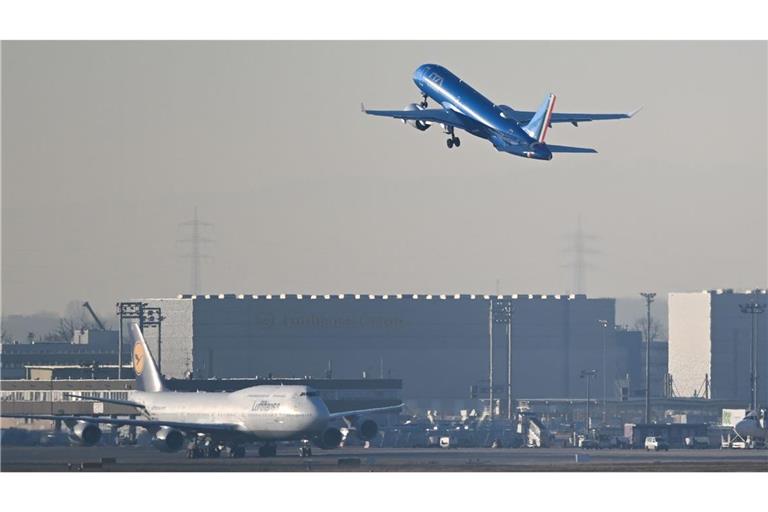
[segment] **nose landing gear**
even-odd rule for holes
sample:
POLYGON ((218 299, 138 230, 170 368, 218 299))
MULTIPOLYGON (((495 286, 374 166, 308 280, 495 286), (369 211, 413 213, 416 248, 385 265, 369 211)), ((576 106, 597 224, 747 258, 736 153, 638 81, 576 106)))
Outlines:
POLYGON ((419 104, 420 107, 424 109, 426 109, 428 105, 428 96, 424 93, 422 93, 422 100, 419 104))

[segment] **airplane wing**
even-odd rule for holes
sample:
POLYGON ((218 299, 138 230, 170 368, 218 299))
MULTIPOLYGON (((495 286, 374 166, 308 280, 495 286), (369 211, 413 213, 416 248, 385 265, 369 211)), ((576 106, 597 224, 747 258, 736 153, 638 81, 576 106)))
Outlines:
POLYGON ((446 109, 403 110, 369 110, 365 109, 364 105, 361 105, 363 112, 369 115, 388 117, 403 120, 423 121, 427 122, 444 124, 459 128, 462 128, 473 121, 462 114, 446 109))
POLYGON ((65 423, 82 421, 90 423, 114 425, 115 426, 136 426, 149 429, 165 427, 174 428, 190 433, 235 433, 241 431, 241 426, 236 424, 221 424, 168 421, 162 421, 142 419, 125 419, 85 416, 63 415, 40 415, 18 414, 2 414, 2 418, 17 418, 37 420, 48 420, 53 421, 58 420, 65 423))
POLYGON ((137 402, 126 400, 110 399, 91 396, 85 395, 81 395, 69 393, 64 393, 63 396, 84 400, 89 400, 120 405, 131 406, 142 409, 146 407, 142 404, 137 402))
POLYGON ((376 408, 356 410, 350 411, 345 411, 330 413, 329 417, 332 419, 340 418, 344 418, 358 416, 362 416, 368 414, 380 413, 385 412, 392 412, 400 410, 405 405, 401 403, 397 405, 376 408))
MULTIPOLYGON (((639 108, 629 113, 568 113, 554 112, 551 114, 550 123, 557 123, 568 122, 576 126, 581 122, 586 122, 604 120, 626 119, 634 116, 640 110, 639 108)), ((500 105, 505 117, 510 118, 519 123, 528 123, 536 113, 532 111, 519 111, 504 105, 500 105)))

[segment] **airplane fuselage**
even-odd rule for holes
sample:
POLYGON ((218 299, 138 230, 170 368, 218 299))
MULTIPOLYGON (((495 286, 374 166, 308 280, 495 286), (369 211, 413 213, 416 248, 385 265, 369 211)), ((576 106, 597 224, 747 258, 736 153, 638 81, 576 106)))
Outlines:
POLYGON ((257 441, 282 441, 311 438, 324 430, 329 423, 329 411, 322 399, 307 386, 277 386, 265 385, 246 388, 232 393, 188 392, 134 392, 131 399, 144 405, 147 419, 178 422, 239 425, 238 432, 257 441))
POLYGON ((446 109, 460 113, 471 120, 464 129, 473 135, 490 140, 497 149, 521 156, 546 160, 552 159, 552 155, 545 145, 540 144, 527 133, 512 119, 507 118, 501 108, 443 66, 432 64, 425 64, 416 69, 413 75, 413 81, 422 92, 446 109))

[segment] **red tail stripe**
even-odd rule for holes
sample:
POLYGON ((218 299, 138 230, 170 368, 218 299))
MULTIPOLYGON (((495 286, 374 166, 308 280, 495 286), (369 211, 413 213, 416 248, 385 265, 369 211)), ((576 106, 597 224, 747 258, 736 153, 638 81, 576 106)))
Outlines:
POLYGON ((546 114, 545 119, 544 125, 538 142, 543 142, 545 138, 550 122, 556 99, 556 95, 552 95, 552 98, 546 114))

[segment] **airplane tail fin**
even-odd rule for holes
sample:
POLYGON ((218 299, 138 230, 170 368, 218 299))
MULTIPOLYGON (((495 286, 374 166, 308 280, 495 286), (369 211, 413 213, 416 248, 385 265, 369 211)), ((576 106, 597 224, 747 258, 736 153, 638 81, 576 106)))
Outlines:
POLYGON ((150 392, 160 392, 165 390, 162 382, 162 378, 152 355, 145 341, 138 324, 132 323, 130 328, 134 345, 133 344, 132 358, 135 375, 135 389, 139 391, 150 392))
POLYGON ((552 112, 554 108, 556 97, 555 95, 550 93, 538 109, 527 125, 523 128, 526 133, 539 142, 544 142, 545 137, 549 126, 552 112))

